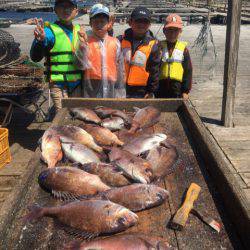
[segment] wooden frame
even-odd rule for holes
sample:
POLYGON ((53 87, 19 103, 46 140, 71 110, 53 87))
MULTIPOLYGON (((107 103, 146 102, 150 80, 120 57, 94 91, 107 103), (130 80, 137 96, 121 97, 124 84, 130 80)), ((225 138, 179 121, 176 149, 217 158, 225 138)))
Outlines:
MULTIPOLYGON (((248 247, 250 244, 250 240, 249 236, 250 228, 250 212, 247 207, 245 194, 241 190, 233 175, 228 170, 228 164, 231 164, 225 156, 212 136, 205 127, 192 105, 188 101, 163 99, 153 100, 129 100, 99 99, 97 105, 114 106, 114 103, 119 103, 119 108, 127 107, 152 105, 162 110, 168 110, 168 112, 178 112, 179 116, 181 116, 189 130, 192 131, 192 135, 195 147, 206 164, 207 169, 214 181, 223 199, 224 206, 226 207, 225 213, 229 215, 234 225, 238 232, 242 242, 248 247)), ((11 229, 12 224, 16 218, 18 211, 25 205, 25 199, 27 196, 28 190, 35 187, 38 188, 34 178, 40 171, 40 152, 38 148, 30 162, 30 163, 26 173, 20 182, 8 198, 8 202, 4 203, 0 215, 2 219, 0 223, 0 245, 6 245, 6 240, 11 229)), ((90 108, 92 105, 96 105, 96 100, 79 98, 73 98, 71 99, 63 100, 63 105, 72 107, 83 106, 87 103, 90 108)), ((54 120, 53 125, 57 125, 61 124, 68 111, 66 109, 62 109, 58 114, 54 120)))

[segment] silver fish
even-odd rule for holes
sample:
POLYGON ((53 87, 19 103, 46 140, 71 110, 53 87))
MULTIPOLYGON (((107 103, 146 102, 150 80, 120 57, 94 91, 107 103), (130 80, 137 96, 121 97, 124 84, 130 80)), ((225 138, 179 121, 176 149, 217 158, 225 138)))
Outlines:
POLYGON ((86 146, 85 145, 73 142, 72 140, 64 137, 62 137, 60 138, 61 142, 63 151, 66 157, 73 162, 80 163, 82 164, 94 162, 98 163, 101 161, 100 160, 97 154, 92 150, 86 146))
POLYGON ((151 164, 150 166, 149 162, 130 153, 130 152, 113 147, 110 153, 109 154, 109 158, 111 162, 117 166, 123 171, 125 175, 134 180, 138 182, 144 183, 146 184, 150 182, 150 178, 152 175, 151 164))
POLYGON ((154 133, 156 134, 148 135, 144 135, 137 137, 133 139, 129 142, 123 146, 123 149, 135 155, 139 155, 144 153, 153 148, 160 145, 160 143, 167 139, 167 137, 165 134, 159 133, 154 133))
POLYGON ((70 109, 70 114, 75 118, 77 118, 84 121, 88 122, 92 122, 98 124, 102 121, 101 120, 93 110, 87 108, 81 107, 77 108, 74 108, 70 109))
POLYGON ((120 130, 120 129, 124 128, 124 126, 125 124, 123 119, 119 117, 114 117, 105 119, 101 122, 101 126, 102 126, 111 130, 112 131, 120 130))

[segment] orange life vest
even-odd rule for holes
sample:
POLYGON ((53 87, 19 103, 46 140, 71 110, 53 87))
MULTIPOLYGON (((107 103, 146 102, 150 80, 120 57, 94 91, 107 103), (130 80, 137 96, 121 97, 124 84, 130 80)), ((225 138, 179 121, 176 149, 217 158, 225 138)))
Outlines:
POLYGON ((91 68, 87 69, 85 72, 85 76, 87 79, 96 80, 106 79, 113 82, 116 82, 117 78, 117 64, 116 66, 117 58, 118 43, 117 39, 109 36, 105 37, 104 41, 103 42, 98 39, 92 35, 91 34, 88 38, 88 47, 89 45, 88 59, 91 65, 91 68))
POLYGON ((127 40, 123 39, 121 43, 121 45, 124 57, 125 62, 126 80, 127 85, 132 86, 146 86, 148 80, 149 74, 146 70, 146 65, 153 46, 155 44, 155 40, 150 40, 149 44, 140 46, 134 54, 132 57, 131 53, 132 54, 131 44, 132 43, 127 40))

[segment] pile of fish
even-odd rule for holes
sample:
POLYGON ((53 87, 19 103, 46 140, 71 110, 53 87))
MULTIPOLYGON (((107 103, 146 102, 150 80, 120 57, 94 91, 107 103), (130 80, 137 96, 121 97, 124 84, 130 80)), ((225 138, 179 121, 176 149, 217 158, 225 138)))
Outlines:
MULTIPOLYGON (((161 133, 148 133, 144 130, 159 122, 161 113, 151 105, 141 109, 136 109, 135 114, 132 116, 124 111, 114 109, 106 107, 97 107, 93 110, 86 108, 74 108, 69 111, 73 119, 80 119, 83 123, 78 126, 69 125, 55 126, 50 127, 44 134, 41 141, 41 157, 48 167, 39 174, 38 181, 40 187, 47 192, 51 193, 53 197, 69 202, 61 206, 51 207, 44 207, 32 206, 26 217, 27 222, 45 216, 52 217, 75 230, 85 239, 91 239, 100 235, 112 234, 123 231, 138 223, 138 217, 135 212, 161 205, 168 197, 168 191, 156 185, 157 181, 172 172, 176 164, 178 157, 177 149, 167 141, 168 135, 161 133)), ((68 244, 67 249, 100 249, 169 249, 169 245, 161 239, 148 236, 127 234, 81 244, 75 243, 68 244)))

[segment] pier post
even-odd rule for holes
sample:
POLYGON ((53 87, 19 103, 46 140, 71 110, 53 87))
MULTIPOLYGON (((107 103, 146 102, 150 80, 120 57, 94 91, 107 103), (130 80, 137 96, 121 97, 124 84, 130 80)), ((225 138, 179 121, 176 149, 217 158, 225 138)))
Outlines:
POLYGON ((228 0, 227 23, 225 50, 224 76, 223 84, 224 86, 223 91, 222 108, 222 112, 221 119, 224 126, 229 127, 233 126, 234 107, 235 99, 236 79, 238 59, 239 41, 240 30, 241 18, 241 14, 242 0, 228 0))

